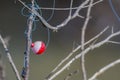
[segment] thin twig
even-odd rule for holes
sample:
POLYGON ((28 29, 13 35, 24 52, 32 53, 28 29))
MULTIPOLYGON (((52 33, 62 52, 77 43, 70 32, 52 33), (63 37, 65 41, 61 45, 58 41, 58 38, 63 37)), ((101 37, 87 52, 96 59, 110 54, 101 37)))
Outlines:
POLYGON ((88 53, 89 51, 99 47, 105 44, 106 43, 112 38, 116 36, 120 35, 120 31, 116 32, 112 34, 110 34, 107 38, 102 41, 90 46, 82 51, 82 52, 77 55, 73 58, 59 70, 46 80, 52 80, 62 72, 66 69, 68 69, 66 68, 70 66, 70 64, 71 64, 77 59, 79 59, 84 53, 84 55, 88 53))
MULTIPOLYGON (((77 17, 78 17, 79 12, 86 6, 89 1, 89 0, 84 1, 76 10, 74 14, 73 13, 73 17, 72 15, 70 19, 69 17, 64 20, 63 22, 56 26, 53 26, 48 23, 36 10, 30 10, 32 9, 28 7, 23 1, 19 0, 18 1, 32 12, 37 16, 39 17, 39 18, 46 27, 48 27, 48 28, 53 30, 56 31, 61 28, 65 26, 65 24, 66 26, 68 22, 77 17)), ((93 5, 97 4, 97 1, 95 4, 91 4, 93 5)), ((98 1, 101 2, 103 0, 98 1)), ((54 8, 53 7, 53 9, 54 9, 54 8)), ((70 10, 71 10, 71 9, 70 8, 70 10)))
MULTIPOLYGON (((47 77, 48 79, 58 68, 65 62, 76 52, 81 48, 81 45, 78 46, 78 47, 74 49, 70 54, 69 52, 69 55, 62 60, 53 70, 47 77)), ((90 43, 99 37, 107 30, 108 30, 109 26, 108 26, 104 29, 98 34, 88 41, 83 45, 86 45, 90 43)))
MULTIPOLYGON (((67 26, 67 24, 71 19, 72 21, 72 9, 70 9, 69 12, 69 14, 67 18, 60 24, 55 27, 59 28, 64 27, 66 24, 67 26)), ((73 2, 73 0, 71 0, 70 7, 71 8, 72 8, 73 2)))
POLYGON ((6 44, 5 43, 4 39, 2 37, 0 33, 0 39, 2 43, 4 48, 7 55, 7 57, 12 68, 14 72, 17 79, 17 80, 21 80, 19 73, 14 62, 8 49, 6 44))
POLYGON ((120 44, 120 42, 112 41, 108 41, 108 43, 119 44, 120 44))
POLYGON ((2 62, 1 55, 0 56, 0 80, 5 80, 5 76, 6 78, 5 73, 4 67, 2 62))
POLYGON ((23 1, 19 0, 18 0, 23 6, 24 4, 24 8, 25 7, 33 13, 34 13, 34 16, 35 14, 38 18, 39 16, 39 18, 45 26, 49 28, 50 29, 57 31, 59 29, 56 27, 54 27, 49 24, 38 12, 34 9, 35 10, 30 10, 32 9, 28 7, 23 1))
POLYGON ((107 65, 102 68, 97 72, 95 74, 94 73, 92 77, 87 80, 95 80, 98 76, 102 74, 109 69, 117 65, 118 64, 120 64, 120 59, 119 59, 115 61, 110 63, 110 64, 107 65))
MULTIPOLYGON (((93 4, 92 6, 93 2, 93 0, 91 0, 88 7, 86 18, 82 29, 81 38, 81 49, 84 50, 85 38, 86 34, 85 36, 87 26, 90 19, 90 15, 93 4)), ((85 55, 83 54, 81 59, 82 71, 84 80, 87 80, 87 72, 85 66, 85 55)))
POLYGON ((89 6, 87 12, 86 18, 82 29, 81 40, 82 51, 84 48, 85 38, 85 34, 88 23, 91 17, 90 16, 91 10, 93 6, 92 3, 93 5, 93 0, 91 0, 89 4, 89 6))
MULTIPOLYGON (((69 13, 69 17, 73 16, 72 15, 72 9, 70 9, 69 13)), ((70 7, 71 8, 72 8, 73 2, 73 0, 71 0, 70 7)))
MULTIPOLYGON (((68 10, 72 10, 70 9, 75 10, 79 8, 80 7, 76 7, 68 8, 70 7, 66 8, 54 8, 44 7, 40 7, 37 9, 49 10, 55 10, 62 11, 66 10, 64 11, 68 10)), ((97 1, 92 4, 93 6, 103 1, 104 0, 99 0, 97 1)), ((87 8, 89 6, 85 6, 82 8, 87 8)))
POLYGON ((82 68, 83 80, 87 80, 87 73, 85 65, 85 54, 83 54, 81 58, 81 63, 82 67, 80 68, 82 68))

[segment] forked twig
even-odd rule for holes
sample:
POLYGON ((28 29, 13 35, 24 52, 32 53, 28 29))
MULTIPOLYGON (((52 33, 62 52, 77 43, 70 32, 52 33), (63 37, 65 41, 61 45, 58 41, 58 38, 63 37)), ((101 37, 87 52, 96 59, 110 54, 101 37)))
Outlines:
POLYGON ((107 38, 102 41, 88 47, 81 52, 73 58, 59 70, 47 79, 48 80, 52 80, 62 72, 66 69, 67 69, 68 66, 69 68, 70 64, 71 64, 77 59, 79 59, 84 53, 84 55, 88 53, 89 51, 99 47, 103 45, 108 42, 109 42, 109 40, 116 36, 120 35, 120 31, 117 31, 117 32, 110 34, 107 38))
MULTIPOLYGON (((85 35, 87 26, 89 21, 91 17, 90 16, 91 10, 94 5, 104 0, 99 0, 95 2, 92 0, 86 0, 81 4, 77 7, 72 7, 73 3, 73 0, 71 0, 70 8, 46 8, 40 7, 40 9, 56 10, 69 10, 69 14, 65 20, 59 24, 55 26, 50 25, 35 9, 31 8, 25 4, 25 3, 20 0, 17 1, 21 2, 26 8, 28 8, 32 13, 33 14, 39 18, 44 25, 50 29, 54 30, 55 31, 56 31, 61 28, 68 24, 68 22, 69 22, 73 19, 77 17, 84 18, 85 18, 84 24, 82 29, 81 40, 81 45, 80 45, 71 52, 66 58, 61 61, 55 69, 51 72, 47 78, 47 80, 52 80, 62 72, 68 67, 77 59, 82 59, 82 68, 84 80, 87 80, 87 75, 85 67, 85 56, 89 51, 101 46, 105 44, 106 43, 112 43, 117 44, 120 42, 111 41, 110 39, 118 35, 120 35, 120 31, 114 33, 112 30, 112 32, 107 38, 102 41, 101 41, 97 43, 95 43, 86 48, 85 49, 85 45, 86 45, 94 41, 105 32, 108 28, 109 27, 107 27, 97 35, 91 39, 89 41, 85 42, 85 35), (88 8, 86 18, 82 16, 79 14, 82 9, 87 7, 88 8), (64 61, 65 63, 73 54, 79 50, 80 49, 81 49, 83 50, 69 61, 68 62, 67 64, 63 65, 64 61), (73 8, 75 11, 72 16, 72 12, 73 8), (60 66, 61 66, 64 65, 63 66, 61 69, 60 66), (59 67, 59 71, 58 69, 59 67)), ((27 38, 28 42, 27 45, 28 43, 28 49, 25 51, 29 51, 27 53, 29 54, 30 45, 31 43, 30 36, 29 34, 31 34, 31 30, 29 27, 27 35, 28 34, 29 36, 26 36, 30 38, 27 38), (29 31, 30 29, 30 33, 29 31)), ((26 59, 28 59, 27 64, 29 64, 29 57, 26 59)), ((115 61, 117 62, 112 62, 116 64, 120 63, 119 62, 115 61)), ((101 68, 105 71, 108 69, 101 68)), ((101 72, 99 74, 103 73, 102 72, 101 70, 97 72, 101 72)), ((31 24, 31 25, 28 26, 32 26, 32 22, 28 23, 31 24)), ((96 73, 95 76, 96 78, 96 74, 98 77, 98 73, 96 73)), ((93 80, 93 79, 90 78, 88 79, 93 80)), ((27 80, 29 79, 24 79, 27 80)), ((113 66, 112 64, 111 66, 113 66)), ((29 73, 29 70, 28 71, 29 73)))
MULTIPOLYGON (((70 54, 69 52, 69 55, 62 60, 53 70, 47 77, 48 79, 57 69, 58 71, 58 67, 59 69, 61 65, 62 67, 62 64, 66 62, 70 57, 80 49, 81 49, 81 45, 78 46, 78 47, 74 49, 70 54)), ((108 26, 104 29, 98 34, 91 39, 84 43, 86 44, 83 45, 86 45, 90 43, 101 36, 107 29, 108 31, 109 26, 108 26)))
MULTIPOLYGON (((66 8, 54 8, 44 7, 40 7, 37 9, 49 10, 55 10, 62 11, 66 10, 64 11, 68 10, 72 10, 70 9, 75 10, 79 8, 77 7, 76 7, 68 8, 70 7, 66 8)), ((103 1, 104 0, 99 0, 97 1, 92 4, 93 6, 103 1)), ((87 6, 82 7, 85 8, 89 6, 87 6)))
MULTIPOLYGON (((70 17, 66 18, 63 22, 56 26, 53 26, 48 23, 36 10, 30 10, 32 9, 28 7, 23 1, 19 0, 18 0, 23 6, 24 4, 24 8, 25 7, 37 16, 45 26, 52 30, 56 31, 61 28, 65 26, 65 24, 66 26, 68 22, 77 17, 78 17, 79 13, 83 8, 87 7, 89 6, 86 6, 89 1, 90 0, 86 0, 78 7, 73 15, 73 17, 72 15, 70 19, 70 17)), ((103 0, 100 0, 98 1, 91 5, 94 5, 102 1, 103 0)), ((73 8, 69 9, 72 10, 72 9, 73 8)), ((53 10, 55 9, 54 7, 53 10)), ((81 18, 82 18, 82 17, 81 16, 81 18)))
MULTIPOLYGON (((87 26, 90 19, 90 15, 93 4, 92 6, 93 2, 93 0, 90 0, 90 3, 89 3, 86 17, 82 30, 81 37, 81 49, 84 50, 85 38, 86 34, 85 36, 87 26)), ((85 66, 85 55, 83 54, 81 59, 82 71, 84 80, 87 80, 87 72, 85 66)))

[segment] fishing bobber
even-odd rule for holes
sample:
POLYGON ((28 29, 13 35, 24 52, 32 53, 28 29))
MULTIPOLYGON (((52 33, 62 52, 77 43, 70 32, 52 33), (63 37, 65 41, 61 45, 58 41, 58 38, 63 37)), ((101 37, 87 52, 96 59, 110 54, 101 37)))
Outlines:
POLYGON ((33 52, 38 55, 43 54, 46 49, 46 47, 44 43, 45 42, 39 41, 37 41, 33 43, 32 42, 31 47, 33 52))

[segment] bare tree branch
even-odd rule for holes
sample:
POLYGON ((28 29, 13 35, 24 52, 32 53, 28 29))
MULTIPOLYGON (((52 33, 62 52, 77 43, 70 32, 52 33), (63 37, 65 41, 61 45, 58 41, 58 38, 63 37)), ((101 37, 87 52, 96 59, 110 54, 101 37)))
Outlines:
MULTIPOLYGON (((27 44, 26 45, 26 49, 24 55, 24 65, 22 73, 22 76, 24 80, 28 80, 29 78, 29 72, 30 68, 29 70, 30 56, 30 51, 32 40, 31 38, 32 34, 31 36, 32 32, 33 21, 35 17, 34 13, 31 13, 30 17, 28 18, 28 22, 27 26, 28 24, 28 29, 26 35, 26 40, 27 44)), ((34 0, 32 0, 31 2, 32 4, 32 8, 31 6, 32 9, 30 10, 34 11, 35 10, 34 3, 35 3, 34 0)))
POLYGON ((4 48, 7 55, 7 57, 12 68, 14 72, 17 79, 17 80, 21 80, 19 73, 16 67, 14 62, 8 49, 3 38, 2 37, 0 33, 0 39, 2 43, 4 48))
POLYGON ((90 19, 90 15, 93 4, 92 6, 93 2, 93 0, 91 0, 88 7, 86 18, 84 22, 83 28, 82 28, 81 41, 82 51, 84 48, 85 38, 85 34, 88 23, 90 19))
MULTIPOLYGON (((39 18, 46 27, 48 27, 48 28, 53 30, 56 31, 61 28, 65 26, 66 24, 67 26, 67 23, 78 16, 80 11, 86 6, 89 1, 90 0, 85 0, 77 9, 73 15, 73 16, 70 17, 72 18, 69 17, 65 19, 62 23, 56 26, 53 26, 48 23, 36 10, 30 10, 32 9, 28 7, 23 1, 19 0, 17 0, 32 12, 37 16, 39 17, 39 18)), ((97 1, 99 2, 103 1, 101 0, 97 1)), ((97 4, 97 3, 98 2, 94 3, 97 4)), ((94 4, 93 3, 93 5, 94 5, 94 4)), ((70 10, 71 10, 71 9, 70 8, 70 10)))
POLYGON ((0 56, 0 80, 5 80, 6 75, 5 77, 5 71, 3 63, 1 58, 1 54, 0 56))
POLYGON ((112 41, 108 41, 108 43, 119 44, 120 46, 120 42, 112 41))
POLYGON ((109 69, 117 65, 118 64, 120 64, 120 59, 119 59, 115 61, 114 61, 107 65, 102 68, 97 72, 90 78, 87 80, 94 80, 100 75, 109 69))
MULTIPOLYGON (((88 80, 87 76, 87 72, 85 66, 86 68, 85 63, 85 55, 91 50, 96 49, 96 48, 101 46, 107 43, 120 44, 119 42, 113 41, 111 39, 116 36, 120 35, 120 31, 116 32, 115 33, 112 27, 111 33, 108 37, 101 41, 97 42, 97 39, 109 28, 107 27, 94 37, 92 38, 88 41, 85 40, 86 35, 86 31, 89 21, 91 17, 90 14, 93 6, 102 1, 104 0, 99 0, 95 2, 94 0, 85 0, 77 7, 73 7, 73 0, 71 0, 70 7, 68 8, 49 8, 39 7, 39 9, 50 10, 69 10, 69 13, 66 19, 62 22, 59 24, 55 26, 53 26, 47 22, 48 21, 44 19, 36 9, 34 9, 34 0, 32 0, 32 7, 30 7, 23 2, 24 1, 18 0, 21 4, 29 10, 30 10, 32 14, 29 18, 28 20, 28 24, 27 41, 27 47, 25 53, 25 59, 24 63, 25 63, 23 70, 25 70, 24 80, 28 80, 29 72, 29 57, 30 49, 31 39, 30 39, 32 28, 33 20, 31 20, 35 17, 33 16, 37 16, 46 27, 54 31, 56 31, 63 27, 64 27, 73 19, 78 17, 81 18, 85 18, 85 20, 82 28, 81 37, 81 46, 80 44, 77 48, 73 49, 71 53, 56 66, 53 70, 47 77, 46 79, 48 80, 52 80, 56 77, 72 64, 75 60, 80 58, 81 59, 83 78, 83 80, 88 80), (87 8, 86 17, 80 15, 80 11, 85 8, 87 8), (82 49, 82 51, 78 54, 76 54, 75 56, 71 56, 75 53, 79 50, 82 49), (73 8, 75 12, 72 15, 72 12, 73 8), (73 58, 68 61, 68 63, 67 60, 71 57, 73 58), (86 47, 87 44, 88 46, 88 44, 91 46, 86 47), (63 63, 64 63, 67 62, 66 64, 64 66, 63 63), (91 42, 93 44, 90 44, 91 42)), ((101 74, 108 69, 117 64, 120 63, 120 61, 116 61, 102 68, 101 69, 101 70, 94 74, 93 77, 89 78, 89 80, 93 80, 94 79, 99 75, 101 74)), ((65 79, 65 80, 69 79, 71 76, 71 72, 69 77, 68 75, 65 79)))
POLYGON ((73 58, 59 70, 47 79, 50 80, 52 80, 62 72, 68 67, 71 65, 69 64, 71 64, 77 59, 79 59, 84 53, 84 55, 88 53, 89 51, 99 47, 103 45, 108 42, 109 42, 109 40, 116 36, 120 35, 120 31, 118 31, 110 35, 105 39, 102 41, 90 46, 89 47, 85 49, 73 58))
MULTIPOLYGON (((81 49, 81 45, 78 46, 78 47, 74 49, 70 54, 69 52, 69 55, 62 60, 56 67, 57 68, 52 69, 54 70, 46 77, 49 78, 60 66, 64 63, 76 52, 80 49, 81 49)), ((90 43, 101 36, 107 29, 108 31, 109 26, 108 26, 97 35, 88 41, 87 42, 86 41, 84 45, 86 45, 90 43)))
MULTIPOLYGON (((66 8, 54 8, 44 7, 40 7, 37 9, 49 10, 56 10, 60 11, 61 10, 66 10, 64 11, 68 10, 72 10, 70 9, 74 10, 78 9, 78 7, 66 8)), ((97 1, 92 4, 93 6, 103 1, 104 0, 99 0, 97 1)), ((87 8, 89 5, 88 6, 84 6, 83 8, 87 8)))
MULTIPOLYGON (((92 6, 93 2, 93 0, 90 0, 90 1, 87 12, 86 19, 83 26, 81 36, 81 49, 84 50, 85 37, 86 35, 85 36, 87 26, 90 19, 90 15, 93 4, 92 6)), ((87 72, 85 66, 85 55, 83 54, 81 59, 82 63, 81 61, 83 75, 84 80, 87 80, 87 72)))

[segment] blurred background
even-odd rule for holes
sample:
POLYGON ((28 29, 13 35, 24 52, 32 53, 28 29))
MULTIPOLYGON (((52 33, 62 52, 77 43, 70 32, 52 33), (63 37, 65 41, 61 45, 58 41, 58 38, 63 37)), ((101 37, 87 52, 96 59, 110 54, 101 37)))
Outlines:
MULTIPOLYGON (((57 32, 54 32, 50 30, 50 41, 46 51, 43 55, 35 55, 31 50, 30 59, 30 76, 29 80, 42 80, 56 67, 59 62, 63 59, 71 52, 73 48, 75 48, 80 44, 81 36, 81 30, 84 20, 85 19, 76 18, 72 20, 64 27, 62 28, 57 32)), ((0 0, 0 33, 3 37, 10 36, 9 47, 10 52, 17 67, 19 71, 20 72, 21 72, 23 65, 24 53, 26 45, 24 44, 26 43, 25 38, 25 34, 24 34, 27 27, 27 17, 22 15, 21 9, 23 9, 23 5, 21 3, 16 0, 0 0)), ((104 0, 104 1, 98 4, 93 7, 91 15, 92 19, 90 21, 88 25, 86 36, 86 41, 90 39, 101 31, 107 26, 114 27, 114 31, 116 31, 120 30, 120 23, 119 21, 113 13, 108 1, 109 0, 104 0)), ((86 70, 87 68, 88 77, 90 77, 97 71, 104 66, 117 59, 120 58, 120 45, 110 44, 105 44, 105 45, 94 50, 89 52, 90 53, 86 55, 86 70)), ((78 69, 81 71, 78 74, 74 75, 69 79, 72 80, 82 80, 82 76, 81 69, 80 60, 76 60, 69 68, 69 70, 66 70, 56 78, 54 79, 57 80, 64 80, 65 77, 70 73, 78 69)), ((48 33, 47 28, 44 27, 40 22, 36 22, 36 26, 32 36, 33 42, 39 40, 43 40, 46 44, 48 40, 48 33)), ((12 70, 12 69, 9 64, 6 54, 5 54, 3 46, 0 43, 0 54, 2 57, 3 65, 5 70, 6 80, 16 80, 16 79, 12 70)), ((120 80, 120 75, 119 77, 120 71, 120 65, 117 65, 98 77, 98 80, 120 80)), ((68 15, 68 11, 54 11, 54 14, 49 23, 54 26, 60 24, 67 16, 68 15)), ((55 7, 63 8, 68 7, 69 7, 70 4, 70 0, 55 0, 55 7)), ((38 1, 38 5, 42 7, 52 7, 53 5, 53 0, 36 0, 38 1)), ((120 1, 118 0, 112 0, 115 9, 119 16, 120 12, 120 1)), ((43 17, 47 20, 50 16, 51 14, 51 10, 42 10, 43 17)), ((73 7, 76 7, 80 5, 84 0, 74 0, 73 7)), ((99 40, 102 40, 107 37, 110 33, 110 29, 102 35, 99 40)), ((79 13, 83 16, 87 15, 86 14, 86 8, 79 13)), ((120 42, 120 36, 116 36, 113 40, 118 41, 120 42)), ((29 1, 25 0, 23 1, 29 4, 29 1)), ((76 54, 80 53, 78 51, 76 54)))

